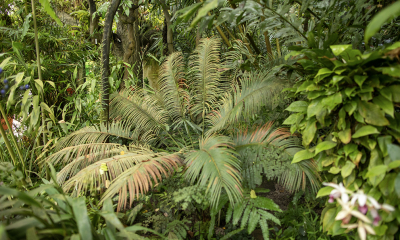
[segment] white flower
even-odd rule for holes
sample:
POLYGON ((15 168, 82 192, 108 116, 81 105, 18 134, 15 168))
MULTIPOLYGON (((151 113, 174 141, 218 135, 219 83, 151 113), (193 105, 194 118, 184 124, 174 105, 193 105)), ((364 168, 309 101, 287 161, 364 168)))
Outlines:
POLYGON ((363 214, 358 211, 354 210, 353 207, 354 207, 350 202, 344 203, 341 199, 337 199, 338 203, 342 206, 342 210, 338 213, 335 219, 336 220, 342 220, 343 223, 343 220, 346 225, 351 218, 350 216, 353 216, 367 223, 371 223, 370 219, 368 218, 363 214))
POLYGON ((344 202, 342 203, 346 203, 349 201, 349 197, 348 193, 352 193, 344 187, 342 183, 339 184, 339 185, 332 183, 323 183, 324 185, 329 186, 335 188, 335 189, 331 191, 330 196, 331 197, 336 198, 341 197, 341 200, 344 202))
POLYGON ((363 205, 364 207, 367 201, 367 195, 361 190, 359 191, 355 194, 352 195, 351 205, 352 204, 353 206, 358 199, 358 202, 359 206, 363 207, 363 205))

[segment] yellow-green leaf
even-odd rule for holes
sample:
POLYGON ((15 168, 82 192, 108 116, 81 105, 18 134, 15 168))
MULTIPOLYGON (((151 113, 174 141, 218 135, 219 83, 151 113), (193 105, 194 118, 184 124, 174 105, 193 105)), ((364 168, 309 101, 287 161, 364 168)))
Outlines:
POLYGON ((337 144, 335 142, 329 141, 325 141, 320 143, 316 146, 315 154, 319 154, 318 153, 323 151, 328 150, 336 146, 337 144))
POLYGON ((354 133, 356 134, 353 134, 352 138, 357 138, 373 134, 377 134, 381 133, 374 127, 369 125, 365 126, 364 126, 359 129, 354 133))
POLYGON ((310 152, 307 150, 303 150, 298 152, 294 155, 294 157, 292 163, 292 164, 295 163, 314 157, 315 154, 311 152, 310 152))

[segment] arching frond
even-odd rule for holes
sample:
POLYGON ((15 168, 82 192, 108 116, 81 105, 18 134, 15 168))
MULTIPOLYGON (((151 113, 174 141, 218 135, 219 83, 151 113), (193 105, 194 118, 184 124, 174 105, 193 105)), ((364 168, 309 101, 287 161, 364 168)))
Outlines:
POLYGON ((100 124, 100 126, 94 126, 86 127, 74 132, 63 138, 57 143, 55 147, 55 151, 58 151, 67 147, 76 146, 84 144, 90 144, 86 146, 89 147, 91 143, 105 143, 110 136, 114 136, 117 137, 131 140, 135 140, 135 139, 128 129, 120 122, 114 122, 108 125, 108 129, 104 124, 100 124))
POLYGON ((273 123, 270 122, 260 127, 252 128, 245 128, 235 133, 234 137, 234 141, 236 145, 236 149, 240 155, 242 171, 243 178, 248 185, 253 188, 257 185, 261 184, 263 175, 270 179, 276 178, 285 188, 292 192, 301 189, 305 189, 309 183, 313 192, 317 192, 320 185, 320 178, 317 172, 316 165, 313 160, 300 162, 295 164, 291 164, 294 154, 301 150, 298 139, 290 134, 289 129, 279 128, 277 129, 273 127, 273 123))
MULTIPOLYGON (((178 153, 171 154, 163 153, 154 153, 152 154, 131 156, 128 160, 130 163, 134 163, 134 165, 124 170, 123 173, 113 178, 111 184, 103 196, 101 201, 119 194, 118 210, 127 206, 129 195, 129 204, 131 205, 135 199, 149 191, 153 184, 162 181, 162 178, 170 176, 181 163, 181 160, 178 153)), ((111 167, 114 163, 119 165, 118 161, 107 160, 106 164, 111 167)), ((96 175, 95 169, 91 174, 96 175)), ((116 169, 113 166, 112 169, 116 169)))
POLYGON ((153 96, 149 94, 145 95, 140 91, 133 92, 127 90, 114 94, 111 97, 112 101, 110 103, 110 117, 123 122, 128 130, 133 129, 133 135, 137 139, 142 138, 149 139, 156 134, 163 128, 168 119, 168 115, 164 109, 159 106, 153 96))
POLYGON ((192 110, 192 116, 197 117, 199 116, 203 119, 213 107, 217 99, 222 91, 221 90, 224 84, 220 78, 220 50, 221 40, 216 38, 205 38, 207 39, 202 39, 195 52, 190 59, 190 75, 192 79, 190 85, 192 92, 191 94, 193 102, 192 110))
POLYGON ((244 75, 240 85, 237 84, 232 94, 226 94, 217 110, 211 113, 207 117, 209 123, 213 126, 209 130, 206 135, 209 135, 222 129, 226 128, 230 124, 235 122, 259 111, 261 107, 272 103, 275 96, 282 90, 285 85, 283 82, 279 81, 274 77, 268 75, 268 71, 261 71, 244 75))
POLYGON ((188 168, 185 174, 187 179, 193 183, 196 181, 203 186, 207 186, 207 191, 211 196, 210 201, 212 206, 215 206, 218 202, 223 189, 225 190, 229 197, 231 203, 235 203, 240 199, 242 194, 240 170, 240 162, 236 157, 236 153, 232 148, 233 144, 229 137, 221 136, 211 136, 200 141, 200 149, 189 153, 185 161, 188 167, 188 168))
POLYGON ((187 92, 182 88, 185 83, 185 79, 184 64, 182 58, 182 54, 179 52, 175 52, 167 57, 166 61, 162 65, 159 72, 159 76, 158 83, 160 87, 161 96, 162 96, 165 106, 170 117, 173 121, 177 121, 180 119, 184 118, 184 117, 188 104, 189 97, 187 92))

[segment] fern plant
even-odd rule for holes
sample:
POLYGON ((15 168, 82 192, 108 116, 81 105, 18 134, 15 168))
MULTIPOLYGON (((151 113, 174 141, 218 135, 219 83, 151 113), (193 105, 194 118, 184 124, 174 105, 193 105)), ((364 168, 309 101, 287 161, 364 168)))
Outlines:
MULTIPOLYGON (((89 191, 104 191, 101 202, 118 194, 118 209, 131 205, 135 199, 147 193, 153 186, 172 174, 182 165, 186 168, 184 176, 188 181, 206 188, 206 195, 210 197, 211 208, 216 209, 220 204, 222 195, 226 196, 232 205, 242 201, 242 185, 249 181, 243 178, 243 168, 248 160, 241 150, 254 145, 265 147, 271 146, 284 150, 290 156, 299 149, 293 140, 295 137, 280 129, 274 129, 271 123, 251 133, 261 136, 256 139, 246 135, 238 127, 262 107, 271 103, 272 99, 287 85, 286 81, 278 78, 268 70, 251 73, 245 72, 233 80, 229 78, 234 71, 220 59, 220 40, 215 38, 202 40, 189 62, 190 70, 186 73, 181 53, 174 53, 167 57, 159 73, 158 89, 153 92, 138 89, 134 91, 128 90, 113 94, 110 106, 112 123, 107 127, 102 125, 85 128, 71 134, 58 142, 55 148, 56 152, 40 162, 49 162, 63 166, 57 177, 58 181, 65 190, 71 190, 76 196, 89 191), (242 135, 242 140, 236 137, 242 135)), ((291 180, 287 186, 293 185, 293 189, 298 189, 298 182, 305 186, 308 177, 315 177, 309 183, 318 186, 318 179, 313 175, 304 174, 304 168, 298 167, 298 171, 286 171, 291 180)), ((292 170, 299 164, 295 164, 287 168, 292 170)))
POLYGON ((268 225, 267 221, 270 220, 276 224, 280 225, 280 220, 268 211, 273 211, 282 212, 278 205, 275 204, 271 199, 263 197, 258 197, 253 189, 247 193, 241 202, 233 207, 231 205, 228 209, 226 218, 226 222, 232 221, 233 224, 236 225, 240 222, 240 229, 245 229, 246 225, 247 227, 248 234, 250 234, 254 231, 258 224, 260 225, 263 235, 263 239, 268 240, 269 238, 269 232, 268 225))

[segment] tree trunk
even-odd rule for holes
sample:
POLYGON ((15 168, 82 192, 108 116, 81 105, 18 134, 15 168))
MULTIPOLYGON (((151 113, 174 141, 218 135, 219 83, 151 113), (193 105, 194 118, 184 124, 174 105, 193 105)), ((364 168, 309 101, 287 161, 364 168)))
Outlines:
POLYGON ((96 15, 93 19, 93 15, 96 11, 96 5, 94 1, 95 0, 88 0, 89 6, 90 15, 89 26, 89 31, 91 39, 92 44, 96 44, 100 43, 100 37, 96 34, 94 33, 98 31, 99 21, 100 16, 96 14, 96 15))
MULTIPOLYGON (((122 51, 118 54, 120 59, 122 59, 125 64, 126 62, 123 78, 123 80, 128 79, 130 76, 128 69, 130 69, 133 65, 133 72, 137 75, 140 68, 140 62, 139 51, 140 51, 138 27, 138 1, 136 0, 132 6, 129 10, 129 17, 123 11, 119 11, 119 22, 117 26, 117 31, 118 35, 121 39, 122 51)), ((125 83, 126 82, 122 81, 120 87, 121 90, 125 87, 125 83)))
POLYGON ((170 54, 174 52, 173 39, 173 32, 171 26, 172 25, 171 20, 171 15, 169 14, 167 6, 164 0, 158 0, 163 10, 164 15, 167 27, 167 43, 169 55, 170 54))
POLYGON ((109 115, 109 82, 110 68, 109 64, 110 44, 112 29, 113 20, 117 10, 120 4, 121 0, 113 0, 110 5, 107 12, 104 25, 102 53, 102 62, 103 66, 102 77, 102 105, 103 109, 102 114, 102 121, 108 125, 109 115))

